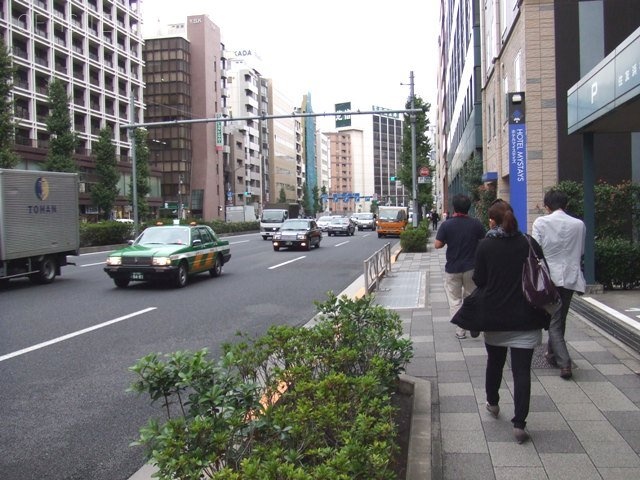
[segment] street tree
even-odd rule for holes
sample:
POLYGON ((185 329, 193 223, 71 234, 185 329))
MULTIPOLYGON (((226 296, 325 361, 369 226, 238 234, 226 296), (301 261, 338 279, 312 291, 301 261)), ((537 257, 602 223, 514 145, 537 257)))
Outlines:
POLYGON ((69 108, 70 100, 64 83, 60 80, 55 78, 50 81, 48 93, 49 99, 49 114, 46 120, 47 131, 50 135, 49 148, 48 156, 44 165, 44 169, 48 171, 69 172, 77 172, 77 166, 73 156, 78 144, 78 138, 76 133, 72 129, 72 122, 69 108))
MULTIPOLYGON (((396 177, 401 181, 410 199, 412 192, 413 175, 418 176, 418 172, 421 167, 427 167, 431 173, 434 169, 431 160, 431 147, 429 135, 429 123, 428 113, 430 109, 430 104, 424 102, 421 97, 415 95, 414 102, 414 108, 423 110, 419 113, 415 114, 405 114, 403 125, 403 139, 401 157, 401 165, 396 177), (416 171, 413 170, 412 161, 411 120, 411 115, 415 115, 416 157, 416 171)), ((433 203, 433 184, 430 180, 428 183, 423 183, 417 184, 417 195, 418 211, 413 213, 418 215, 418 220, 421 220, 422 208, 420 207, 425 206, 430 209, 433 203)), ((406 106, 407 109, 411 108, 411 99, 408 99, 406 106)))
POLYGON ((99 138, 92 150, 96 153, 96 173, 98 181, 93 186, 91 192, 91 197, 93 205, 97 208, 104 219, 108 220, 115 204, 116 199, 118 192, 118 183, 120 176, 117 167, 116 148, 113 142, 113 133, 110 127, 105 127, 100 131, 99 138))
POLYGON ((10 54, 3 41, 0 38, 0 168, 13 168, 19 163, 19 158, 14 151, 15 130, 14 111, 14 103, 11 95, 13 86, 15 71, 10 54))
POLYGON ((315 186, 312 191, 313 197, 313 209, 311 213, 314 217, 316 213, 322 211, 322 203, 318 186, 315 186))
POLYGON ((281 187, 279 194, 278 202, 281 203, 285 203, 287 202, 286 193, 284 187, 281 187))
MULTIPOLYGON (((138 213, 139 219, 143 220, 149 218, 150 209, 148 203, 147 198, 151 190, 150 185, 149 150, 147 142, 148 132, 145 128, 136 128, 133 134, 133 141, 135 142, 136 162, 136 178, 137 200, 138 213)), ((133 177, 130 183, 129 201, 133 205, 133 177)))

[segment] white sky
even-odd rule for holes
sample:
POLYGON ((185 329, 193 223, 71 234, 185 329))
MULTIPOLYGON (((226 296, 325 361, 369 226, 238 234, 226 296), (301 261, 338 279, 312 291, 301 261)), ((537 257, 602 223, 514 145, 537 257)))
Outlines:
POLYGON ((324 0, 317 2, 298 0, 141 0, 145 35, 157 31, 157 26, 184 21, 187 15, 207 14, 220 28, 227 50, 251 50, 261 57, 263 66, 260 73, 273 79, 277 88, 297 105, 303 95, 310 92, 313 112, 332 112, 336 103, 351 101, 353 109, 370 110, 372 105, 392 109, 403 109, 409 94, 410 71, 414 72, 415 93, 432 105, 430 117, 434 116, 436 97, 436 74, 438 66, 438 28, 439 0, 395 0, 388 2, 365 0, 324 0))

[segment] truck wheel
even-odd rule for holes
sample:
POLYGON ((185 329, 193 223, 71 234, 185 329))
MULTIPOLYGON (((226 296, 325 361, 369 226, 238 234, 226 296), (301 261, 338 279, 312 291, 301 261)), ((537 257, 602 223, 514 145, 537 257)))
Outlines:
POLYGON ((219 255, 217 255, 215 259, 215 262, 213 268, 209 270, 211 277, 219 277, 222 273, 222 261, 219 255))
POLYGON ((120 288, 126 288, 130 282, 129 278, 127 277, 117 277, 119 278, 114 278, 114 282, 117 287, 120 288))
POLYGON ((378 234, 378 238, 382 238, 383 235, 379 233, 378 234))
POLYGON ((51 283, 55 279, 57 266, 56 261, 53 257, 46 256, 41 262, 39 272, 30 277, 35 283, 42 284, 46 284, 51 283))
POLYGON ((178 288, 182 288, 187 285, 188 277, 188 272, 187 267, 184 261, 179 264, 175 279, 175 286, 178 288))

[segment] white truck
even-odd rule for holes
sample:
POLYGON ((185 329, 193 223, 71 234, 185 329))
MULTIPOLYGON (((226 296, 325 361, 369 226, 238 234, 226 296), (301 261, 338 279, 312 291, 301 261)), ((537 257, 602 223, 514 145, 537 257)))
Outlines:
POLYGON ((279 230, 281 225, 286 219, 293 218, 298 218, 300 215, 300 206, 296 203, 279 203, 275 204, 271 204, 266 206, 260 217, 260 230, 263 240, 268 240, 269 238, 273 238, 273 234, 279 230))
POLYGON ((51 283, 61 272, 61 267, 68 264, 67 255, 78 255, 79 246, 78 175, 71 173, 20 170, 14 169, 0 169, 0 282, 5 282, 12 278, 29 277, 34 283, 51 283))

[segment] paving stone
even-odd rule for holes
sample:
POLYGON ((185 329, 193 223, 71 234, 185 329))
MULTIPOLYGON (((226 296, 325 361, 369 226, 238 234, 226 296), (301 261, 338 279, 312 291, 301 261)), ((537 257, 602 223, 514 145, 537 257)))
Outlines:
POLYGON ((640 431, 636 430, 621 430, 620 433, 623 438, 636 453, 640 454, 640 431))
POLYGON ((482 430, 468 430, 464 431, 458 430, 446 430, 442 428, 441 433, 443 452, 448 453, 488 453, 487 444, 484 434, 482 430))
POLYGON ((532 395, 530 402, 530 412, 553 412, 558 411, 553 401, 547 396, 532 395))
POLYGON ((640 388, 640 375, 632 374, 628 375, 613 375, 606 377, 610 382, 620 389, 625 388, 640 388))
POLYGON ((451 396, 470 395, 474 394, 472 387, 470 383, 446 383, 438 382, 439 396, 451 396))
POLYGON ((583 357, 587 360, 593 365, 598 364, 618 364, 620 363, 618 359, 608 351, 596 351, 592 352, 582 352, 583 357))
POLYGON ((443 480, 490 480, 495 479, 493 468, 489 454, 455 454, 445 454, 443 461, 444 466, 443 473, 443 480))
POLYGON ((531 421, 527 420, 528 431, 534 443, 538 453, 586 453, 580 442, 571 430, 567 430, 562 431, 558 430, 541 430, 537 429, 537 425, 531 421))
POLYGON ((527 418, 527 426, 532 429, 544 431, 569 431, 570 428, 564 417, 558 412, 530 412, 527 418))
POLYGON ((623 480, 636 479, 640 478, 640 468, 608 468, 597 468, 603 480, 623 480))
POLYGON ((470 380, 468 372, 464 371, 446 371, 438 373, 438 383, 452 383, 465 382, 469 382, 470 380))
POLYGON ((611 425, 619 431, 624 430, 640 430, 640 410, 635 412, 604 412, 604 414, 607 419, 611 424, 611 425))
POLYGON ((437 365, 438 371, 468 371, 465 361, 437 361, 437 365))
POLYGON ((510 442, 487 442, 494 467, 536 467, 541 466, 540 459, 532 442, 528 441, 522 444, 518 444, 513 440, 510 442))
POLYGON ((556 406, 566 421, 575 420, 581 420, 602 421, 606 419, 601 411, 591 403, 585 404, 580 404, 556 402, 556 406))
POLYGON ((634 375, 633 373, 626 365, 618 363, 613 364, 594 364, 593 366, 599 371, 605 375, 609 376, 610 375, 634 375))
POLYGON ((620 442, 598 441, 582 441, 582 444, 590 458, 596 467, 640 467, 640 458, 622 438, 620 442))
POLYGON ((548 478, 544 468, 540 467, 497 467, 495 470, 495 476, 496 480, 512 480, 516 479, 521 480, 547 480, 548 478))
POLYGON ((513 442, 513 427, 511 423, 503 418, 502 416, 495 420, 487 411, 487 415, 482 415, 482 425, 487 442, 513 442))
POLYGON ((442 430, 452 430, 467 431, 474 430, 481 431, 482 429, 480 418, 476 413, 440 413, 440 424, 442 430))
POLYGON ((581 442, 621 442, 622 438, 620 434, 607 420, 599 421, 576 421, 572 420, 567 423, 581 442))
POLYGON ((596 468, 586 454, 556 453, 541 453, 540 458, 550 480, 600 480, 601 478, 596 468))
MULTIPOLYGON (((596 341, 585 341, 569 340, 565 342, 577 351, 581 353, 590 352, 602 352, 607 350, 602 346, 596 341)), ((565 333, 565 339, 569 336, 565 333)))
POLYGON ((446 396, 444 397, 440 397, 440 413, 477 413, 477 405, 474 396, 446 396))
POLYGON ((638 409, 624 394, 609 382, 578 382, 581 387, 597 407, 603 411, 637 411, 638 409))
POLYGON ((436 351, 436 362, 455 361, 464 361, 464 356, 462 352, 446 352, 436 351))

